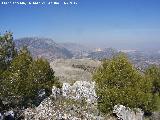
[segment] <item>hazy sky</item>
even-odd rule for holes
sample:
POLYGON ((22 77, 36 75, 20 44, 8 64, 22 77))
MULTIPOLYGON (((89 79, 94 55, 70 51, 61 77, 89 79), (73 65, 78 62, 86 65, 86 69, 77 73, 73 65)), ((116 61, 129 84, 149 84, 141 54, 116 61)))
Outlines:
MULTIPOLYGON (((41 5, 29 5, 25 6, 19 5, 0 5, 0 30, 2 34, 5 30, 9 30, 14 33, 14 37, 17 38, 29 36, 39 36, 52 38, 58 42, 75 42, 79 43, 88 44, 99 47, 112 47, 120 49, 138 49, 160 49, 160 0, 74 0, 79 3, 76 5, 57 5, 47 6, 41 5)), ((51 1, 67 1, 65 0, 50 0, 51 1)), ((34 0, 22 0, 23 1, 32 1, 34 0)), ((40 1, 50 1, 48 0, 39 0, 40 1)), ((2 0, 5 1, 9 1, 9 0, 2 0)), ((21 1, 19 0, 15 0, 16 1, 21 1)))

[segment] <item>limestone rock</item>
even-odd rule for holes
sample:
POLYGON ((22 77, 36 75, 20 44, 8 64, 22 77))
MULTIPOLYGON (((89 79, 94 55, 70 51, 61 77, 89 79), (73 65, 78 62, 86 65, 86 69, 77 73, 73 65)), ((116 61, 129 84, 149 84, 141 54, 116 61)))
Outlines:
POLYGON ((33 109, 27 108, 24 113, 25 115, 25 120, 104 120, 104 118, 100 116, 96 115, 96 113, 93 108, 90 108, 90 106, 86 106, 86 105, 81 106, 82 104, 71 100, 63 97, 55 100, 52 95, 41 102, 41 104, 39 106, 33 109))
POLYGON ((91 103, 95 103, 97 100, 97 96, 95 90, 95 82, 78 81, 77 81, 71 86, 69 83, 63 83, 62 90, 62 92, 63 96, 69 98, 77 100, 80 99, 85 98, 86 100, 86 102, 91 103))
POLYGON ((54 85, 52 88, 52 95, 49 97, 43 100, 39 106, 33 109, 26 109, 24 113, 25 115, 25 120, 70 120, 104 120, 104 118, 99 115, 98 116, 97 102, 97 98, 95 90, 95 84, 94 82, 78 81, 71 85, 68 83, 63 83, 63 85, 61 89, 57 88, 54 85))
POLYGON ((115 105, 114 107, 113 114, 114 112, 117 116, 119 120, 143 120, 143 115, 144 113, 138 108, 134 110, 134 111, 129 108, 122 105, 115 105))

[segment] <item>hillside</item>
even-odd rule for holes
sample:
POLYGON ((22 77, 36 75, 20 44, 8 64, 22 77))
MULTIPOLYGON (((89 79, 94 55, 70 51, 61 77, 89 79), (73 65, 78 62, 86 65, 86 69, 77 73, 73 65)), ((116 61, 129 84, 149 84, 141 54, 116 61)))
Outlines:
POLYGON ((51 39, 46 38, 30 37, 25 37, 27 38, 16 39, 15 42, 17 48, 19 49, 24 46, 28 46, 27 47, 33 56, 33 57, 37 58, 35 57, 43 57, 50 61, 55 59, 64 58, 72 58, 72 53, 65 48, 60 45, 56 43, 51 39))
POLYGON ((61 82, 65 82, 72 83, 76 81, 91 81, 92 79, 92 75, 91 70, 94 70, 95 69, 101 64, 100 61, 96 61, 87 59, 59 59, 52 61, 50 64, 53 69, 54 69, 56 77, 57 76, 58 76, 61 82))

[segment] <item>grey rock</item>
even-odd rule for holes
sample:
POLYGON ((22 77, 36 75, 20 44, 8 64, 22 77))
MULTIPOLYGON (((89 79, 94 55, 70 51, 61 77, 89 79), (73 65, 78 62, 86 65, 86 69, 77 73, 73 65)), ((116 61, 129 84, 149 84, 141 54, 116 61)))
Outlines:
POLYGON ((95 83, 93 82, 78 81, 71 85, 68 83, 63 83, 62 89, 57 88, 54 86, 53 85, 52 91, 52 95, 49 97, 43 100, 39 106, 35 108, 30 108, 26 109, 24 113, 25 117, 25 120, 42 120, 40 119, 47 120, 103 120, 105 119, 101 116, 99 116, 97 111, 98 111, 96 102, 97 104, 95 89, 95 83))
POLYGON ((160 120, 160 112, 153 112, 151 116, 150 120, 160 120))
POLYGON ((69 83, 63 83, 62 90, 62 92, 63 96, 69 98, 77 100, 80 99, 85 98, 87 103, 96 103, 97 99, 97 96, 95 90, 95 82, 78 81, 77 81, 71 86, 69 83))
POLYGON ((115 105, 114 108, 113 113, 115 113, 119 120, 143 120, 143 113, 144 115, 143 111, 142 111, 138 108, 137 108, 133 110, 132 110, 129 108, 122 105, 115 105))

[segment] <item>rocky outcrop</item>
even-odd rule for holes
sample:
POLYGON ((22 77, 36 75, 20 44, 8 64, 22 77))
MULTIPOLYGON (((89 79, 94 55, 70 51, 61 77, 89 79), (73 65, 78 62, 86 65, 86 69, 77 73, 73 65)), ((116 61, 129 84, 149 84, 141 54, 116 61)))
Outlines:
POLYGON ((98 113, 95 89, 95 84, 94 82, 78 81, 71 85, 67 83, 63 83, 63 85, 61 89, 57 88, 54 86, 53 85, 52 91, 52 95, 49 97, 43 100, 39 106, 33 109, 29 108, 25 110, 24 115, 25 113, 25 120, 103 120, 104 118, 98 115, 98 113))
POLYGON ((92 108, 91 107, 84 104, 79 101, 73 101, 70 99, 66 99, 63 97, 60 98, 56 100, 52 97, 48 97, 50 98, 45 99, 39 106, 34 109, 29 108, 25 110, 25 120, 103 120, 103 118, 97 115, 96 116, 96 111, 92 108))
POLYGON ((62 95, 65 97, 77 100, 84 98, 85 99, 87 103, 96 103, 97 99, 97 96, 95 90, 95 82, 78 81, 77 81, 71 86, 71 85, 67 83, 63 83, 62 90, 62 95))
POLYGON ((115 116, 117 116, 119 120, 143 120, 143 114, 144 114, 139 108, 132 110, 129 108, 122 105, 115 105, 114 108, 113 113, 117 115, 115 116))
MULTIPOLYGON (((33 109, 29 108, 25 110, 24 114, 25 116, 25 120, 113 120, 113 117, 110 117, 110 116, 106 118, 100 114, 97 108, 97 98, 95 90, 95 83, 93 82, 80 81, 76 81, 72 86, 68 83, 63 83, 62 88, 57 88, 53 85, 52 91, 52 95, 49 97, 43 100, 39 106, 33 109)), ((114 108, 113 113, 116 114, 118 120, 143 120, 143 114, 144 114, 140 109, 136 109, 132 110, 129 108, 122 105, 115 105, 114 108)))

